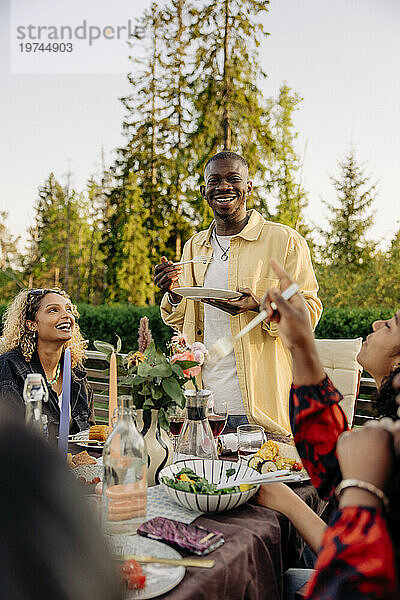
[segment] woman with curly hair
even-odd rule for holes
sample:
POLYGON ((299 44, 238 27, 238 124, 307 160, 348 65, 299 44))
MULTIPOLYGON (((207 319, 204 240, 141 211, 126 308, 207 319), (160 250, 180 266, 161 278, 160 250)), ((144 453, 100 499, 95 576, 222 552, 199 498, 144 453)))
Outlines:
POLYGON ((59 425, 63 375, 63 352, 66 347, 70 347, 72 364, 71 399, 71 418, 70 429, 73 434, 94 424, 93 393, 87 382, 87 376, 82 364, 84 357, 85 344, 76 320, 79 315, 76 307, 71 302, 65 291, 58 289, 33 289, 21 291, 8 306, 3 318, 3 337, 0 341, 0 395, 23 407, 23 392, 26 376, 30 373, 41 373, 47 385, 49 394, 48 402, 43 403, 43 412, 48 416, 50 432, 52 436, 57 434, 59 425))

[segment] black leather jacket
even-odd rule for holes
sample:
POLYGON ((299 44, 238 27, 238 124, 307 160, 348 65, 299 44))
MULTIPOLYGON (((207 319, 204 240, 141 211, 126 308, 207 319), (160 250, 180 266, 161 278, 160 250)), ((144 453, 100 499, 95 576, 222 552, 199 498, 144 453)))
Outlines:
MULTIPOLYGON (((16 403, 24 408, 23 391, 26 376, 30 373, 41 373, 46 381, 46 376, 36 350, 29 363, 25 360, 20 350, 17 348, 0 355, 0 393, 6 400, 16 403)), ((71 419, 70 432, 74 433, 86 429, 95 423, 94 415, 93 392, 87 380, 86 370, 80 365, 72 369, 71 388, 71 419)), ((49 395, 48 402, 43 402, 42 412, 48 416, 50 437, 57 435, 60 419, 60 410, 56 393, 48 384, 48 391, 49 395)))

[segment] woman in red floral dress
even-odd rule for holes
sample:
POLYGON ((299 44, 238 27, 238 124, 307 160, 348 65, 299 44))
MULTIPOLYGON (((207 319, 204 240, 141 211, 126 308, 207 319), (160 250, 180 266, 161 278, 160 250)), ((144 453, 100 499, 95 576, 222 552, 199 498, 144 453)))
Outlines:
MULTIPOLYGON (((387 417, 380 422, 374 422, 374 427, 365 427, 349 433, 345 415, 338 403, 343 398, 325 373, 318 357, 302 296, 298 293, 288 301, 284 300, 278 290, 270 289, 262 303, 269 312, 269 319, 277 323, 280 336, 291 352, 293 360, 293 382, 290 398, 290 418, 296 446, 313 483, 323 499, 330 499, 342 481, 339 505, 328 526, 287 486, 280 484, 263 486, 258 497, 259 503, 282 512, 292 521, 312 549, 318 553, 315 569, 307 588, 307 597, 320 600, 391 598, 398 597, 396 566, 400 564, 400 460, 400 421, 394 422, 398 418, 393 379, 400 371, 400 310, 391 320, 374 322, 373 331, 364 343, 357 360, 374 378, 380 391, 378 401, 382 414, 387 417), (381 499, 389 499, 386 513, 381 499), (271 309, 272 300, 278 306, 277 312, 271 309)), ((284 290, 293 282, 275 261, 271 261, 284 290)))

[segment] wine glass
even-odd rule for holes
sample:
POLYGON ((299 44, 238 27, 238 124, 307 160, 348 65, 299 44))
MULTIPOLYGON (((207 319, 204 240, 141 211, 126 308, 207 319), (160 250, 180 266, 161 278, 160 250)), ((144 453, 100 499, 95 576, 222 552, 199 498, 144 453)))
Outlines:
POLYGON ((207 416, 213 435, 215 439, 221 434, 225 427, 228 416, 228 406, 226 401, 214 401, 214 405, 209 408, 207 416))
POLYGON ((176 405, 167 410, 167 414, 169 421, 169 434, 173 441, 174 450, 176 445, 176 441, 179 436, 183 426, 186 414, 186 408, 181 408, 176 405))

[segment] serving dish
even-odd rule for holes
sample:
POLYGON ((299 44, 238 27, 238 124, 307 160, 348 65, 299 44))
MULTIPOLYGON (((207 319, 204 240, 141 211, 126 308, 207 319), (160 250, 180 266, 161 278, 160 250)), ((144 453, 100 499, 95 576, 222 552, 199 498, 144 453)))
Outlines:
POLYGON ((259 485, 255 485, 246 491, 222 494, 202 494, 183 491, 166 485, 163 481, 164 476, 170 478, 185 467, 191 469, 200 476, 208 480, 208 482, 218 484, 222 478, 226 478, 225 471, 233 469, 234 473, 229 479, 230 485, 235 486, 235 479, 242 479, 243 477, 256 478, 259 474, 245 464, 236 462, 205 459, 187 459, 175 463, 165 468, 160 472, 159 481, 172 500, 185 508, 198 512, 209 513, 213 513, 225 511, 233 509, 247 502, 259 490, 259 485))
POLYGON ((242 295, 241 293, 236 291, 223 289, 214 288, 196 287, 178 287, 171 290, 172 292, 189 299, 200 301, 203 299, 214 299, 231 300, 240 298, 242 295))

